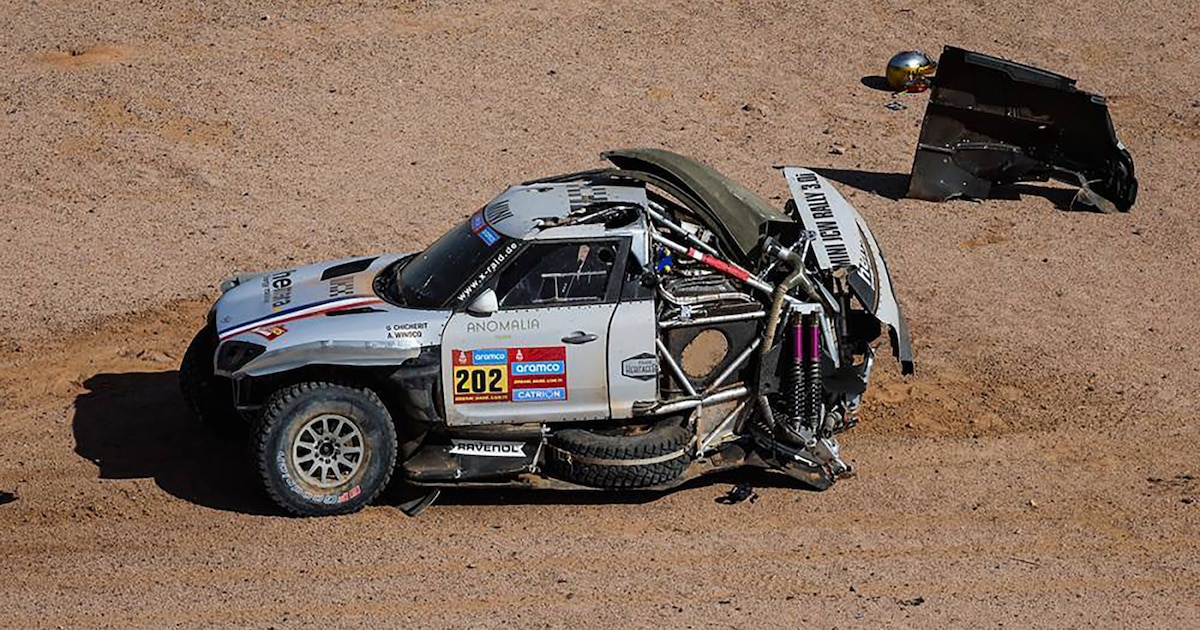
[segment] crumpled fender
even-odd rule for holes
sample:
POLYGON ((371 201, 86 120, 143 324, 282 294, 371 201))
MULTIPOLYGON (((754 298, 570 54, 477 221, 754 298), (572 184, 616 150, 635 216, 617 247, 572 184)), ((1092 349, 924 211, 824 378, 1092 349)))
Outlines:
POLYGON ((785 166, 782 170, 788 184, 797 213, 806 230, 816 234, 812 249, 818 265, 824 271, 844 270, 851 290, 868 311, 889 327, 891 346, 904 374, 913 373, 914 363, 911 337, 896 296, 883 254, 866 221, 840 194, 829 181, 809 169, 785 166))

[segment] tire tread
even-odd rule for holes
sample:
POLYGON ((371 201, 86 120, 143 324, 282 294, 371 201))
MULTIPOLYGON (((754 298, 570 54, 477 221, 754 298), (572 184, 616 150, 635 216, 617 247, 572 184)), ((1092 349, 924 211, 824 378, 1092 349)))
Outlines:
POLYGON ((374 488, 364 489, 358 500, 334 506, 323 505, 318 509, 311 505, 293 501, 281 494, 272 482, 271 466, 275 463, 270 444, 271 426, 285 419, 281 416, 287 407, 301 397, 317 394, 323 390, 337 390, 348 391, 364 396, 367 402, 375 406, 386 417, 390 418, 390 413, 380 398, 372 389, 342 382, 330 381, 306 381, 287 386, 274 393, 268 400, 257 420, 254 433, 254 457, 261 483, 273 501, 294 516, 319 516, 347 514, 373 502, 386 488, 394 471, 394 455, 397 450, 397 437, 394 429, 385 432, 393 454, 392 464, 385 466, 383 479, 374 488))
POLYGON ((592 487, 611 489, 631 489, 651 487, 676 479, 687 469, 691 457, 685 452, 692 436, 676 417, 655 423, 648 433, 635 436, 607 436, 583 429, 563 429, 552 435, 548 458, 549 468, 568 481, 592 487), (573 455, 599 459, 622 460, 639 460, 664 456, 681 450, 679 457, 651 464, 617 465, 587 464, 574 461, 573 455))

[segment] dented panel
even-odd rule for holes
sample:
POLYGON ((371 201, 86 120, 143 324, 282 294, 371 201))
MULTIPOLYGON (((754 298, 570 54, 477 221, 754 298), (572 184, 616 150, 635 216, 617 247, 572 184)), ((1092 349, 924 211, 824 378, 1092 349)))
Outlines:
POLYGON ((881 321, 891 327, 893 350, 905 374, 913 371, 913 354, 910 334, 902 314, 883 255, 864 218, 846 201, 829 181, 809 169, 785 166, 783 173, 788 183, 797 213, 806 229, 816 235, 812 246, 821 270, 847 270, 849 284, 865 307, 881 321))

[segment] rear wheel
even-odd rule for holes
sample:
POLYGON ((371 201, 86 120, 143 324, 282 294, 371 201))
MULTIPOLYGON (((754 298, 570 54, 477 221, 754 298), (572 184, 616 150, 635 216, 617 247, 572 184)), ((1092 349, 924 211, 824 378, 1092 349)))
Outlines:
POLYGON ((184 354, 179 373, 180 386, 186 403, 193 416, 202 424, 222 434, 235 434, 245 430, 245 424, 234 404, 232 381, 214 374, 213 362, 218 340, 215 329, 210 324, 198 332, 184 354))
POLYGON ((683 474, 691 460, 688 450, 691 435, 679 418, 668 418, 651 424, 599 429, 565 429, 557 431, 551 436, 548 463, 551 472, 565 480, 587 486, 610 489, 631 489, 651 487, 672 481, 683 474))
POLYGON ((258 423, 254 445, 257 463, 264 488, 276 503, 295 516, 322 516, 355 512, 374 500, 388 484, 396 461, 397 439, 391 415, 377 395, 370 389, 325 382, 304 382, 282 389, 271 396, 258 423))

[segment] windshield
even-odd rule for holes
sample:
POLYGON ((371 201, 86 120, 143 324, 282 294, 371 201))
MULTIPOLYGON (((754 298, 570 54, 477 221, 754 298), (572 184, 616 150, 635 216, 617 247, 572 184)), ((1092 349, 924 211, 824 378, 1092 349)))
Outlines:
POLYGON ((479 272, 480 268, 497 254, 506 250, 513 239, 501 235, 484 222, 480 211, 450 230, 424 251, 413 258, 397 271, 400 296, 405 305, 418 308, 437 308, 449 306, 463 286, 479 272))

